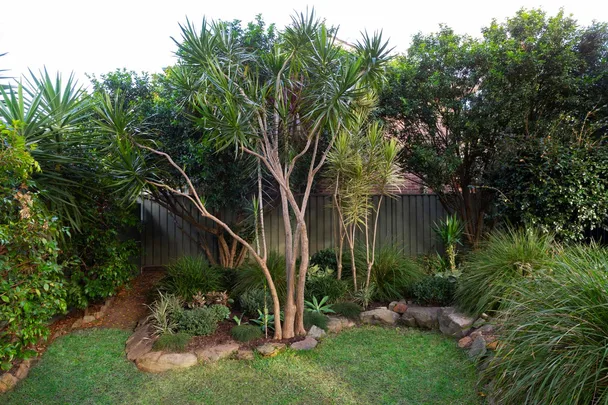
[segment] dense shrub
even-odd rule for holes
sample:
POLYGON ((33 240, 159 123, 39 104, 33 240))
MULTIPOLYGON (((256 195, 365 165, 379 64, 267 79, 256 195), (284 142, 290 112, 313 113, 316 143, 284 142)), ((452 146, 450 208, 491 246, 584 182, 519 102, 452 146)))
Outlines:
POLYGON ((309 278, 306 282, 305 295, 305 300, 311 301, 313 297, 329 297, 329 303, 333 303, 339 300, 345 296, 348 290, 348 285, 346 281, 338 280, 332 275, 327 276, 322 276, 309 278))
POLYGON ((169 293, 178 295, 188 302, 197 292, 206 293, 212 291, 219 291, 222 286, 222 274, 221 269, 212 266, 202 257, 183 256, 174 263, 167 267, 167 275, 162 282, 163 289, 169 293))
POLYGON ((272 300, 269 294, 264 292, 264 290, 256 289, 252 289, 244 292, 239 298, 239 303, 243 311, 249 316, 258 316, 258 310, 263 311, 265 304, 269 312, 272 312, 273 310, 272 300))
POLYGON ((47 323, 53 315, 66 310, 65 291, 63 280, 62 267, 57 260, 59 250, 58 243, 59 231, 56 219, 47 213, 37 194, 29 190, 31 183, 29 177, 38 165, 27 151, 24 139, 15 132, 6 131, 0 122, 0 203, 0 365, 3 370, 11 367, 11 361, 28 356, 27 346, 48 335, 47 323))
POLYGON ((203 307, 190 310, 184 310, 179 313, 177 317, 178 331, 188 333, 192 335, 201 336, 205 336, 213 334, 217 328, 217 324, 228 316, 231 311, 226 307, 215 305, 208 307, 203 307))
POLYGON ((317 312, 313 312, 305 311, 303 319, 305 328, 308 330, 314 325, 324 330, 327 330, 327 326, 329 319, 328 317, 324 315, 317 312))
POLYGON ((457 286, 457 279, 448 277, 427 276, 415 284, 411 287, 411 296, 418 304, 434 306, 448 306, 453 304, 457 286))
POLYGON ((352 320, 358 320, 362 311, 362 307, 357 304, 352 302, 339 302, 332 305, 332 308, 336 314, 344 316, 352 320))
MULTIPOLYGON (((247 262, 239 269, 238 278, 234 288, 234 294, 239 296, 252 289, 263 290, 266 283, 266 279, 262 270, 256 262, 247 262)), ((286 282, 285 257, 275 252, 269 252, 267 260, 267 266, 275 285, 280 300, 283 301, 286 293, 286 282)))
POLYGON ((244 324, 242 325, 237 325, 231 329, 231 334, 234 339, 240 342, 246 342, 262 338, 263 334, 262 330, 257 326, 244 324))
POLYGON ((319 251, 312 255, 310 261, 310 266, 317 266, 322 269, 327 268, 337 271, 337 263, 336 253, 335 249, 331 248, 327 248, 319 251))
POLYGON ((494 358, 484 373, 485 378, 492 381, 495 397, 500 399, 502 403, 519 404, 608 404, 608 385, 605 380, 608 366, 608 251, 593 246, 569 249, 557 258, 552 272, 547 274, 541 279, 528 279, 514 286, 510 301, 501 316, 500 344, 494 358))
POLYGON ((549 235, 533 229, 509 229, 492 233, 479 250, 470 253, 464 265, 463 273, 459 279, 456 300, 463 311, 476 315, 485 312, 499 309, 504 300, 510 296, 513 286, 523 279, 535 277, 552 262, 554 249, 553 238, 549 235))
MULTIPOLYGON (((375 293, 373 298, 380 301, 391 301, 399 298, 403 298, 408 289, 416 282, 424 276, 424 272, 416 261, 405 255, 401 249, 393 245, 387 244, 376 250, 374 265, 372 266, 371 281, 375 286, 375 293)), ((356 252, 356 263, 359 282, 359 286, 364 286, 367 269, 365 250, 359 247, 356 252)))
POLYGON ((184 352, 192 336, 186 333, 176 333, 174 334, 163 334, 154 342, 153 347, 154 350, 163 351, 161 350, 176 352, 184 352))

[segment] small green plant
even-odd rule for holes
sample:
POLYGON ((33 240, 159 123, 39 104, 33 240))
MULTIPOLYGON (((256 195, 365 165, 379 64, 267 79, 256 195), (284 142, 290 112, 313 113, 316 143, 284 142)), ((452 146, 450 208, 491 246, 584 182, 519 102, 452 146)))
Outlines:
POLYGON ((197 336, 205 336, 210 335, 215 332, 218 323, 229 316, 230 312, 229 308, 219 305, 214 305, 209 307, 204 307, 188 310, 184 310, 179 313, 177 319, 178 331, 185 332, 197 336))
POLYGON ((312 301, 305 301, 306 311, 319 313, 321 314, 332 313, 336 313, 332 308, 332 304, 327 304, 329 297, 325 296, 319 302, 316 297, 313 297, 312 301))
POLYGON ((310 301, 314 296, 329 297, 328 302, 332 303, 336 302, 344 297, 348 290, 348 284, 344 281, 336 279, 333 274, 310 277, 306 280, 305 298, 310 301))
POLYGON ((213 314, 218 322, 223 321, 221 320, 229 319, 230 313, 230 308, 224 305, 218 305, 220 304, 216 305, 212 305, 208 307, 209 311, 213 314))
POLYGON ((192 336, 186 333, 176 333, 174 334, 163 334, 154 342, 153 347, 154 350, 163 351, 183 352, 188 344, 192 337, 192 336))
POLYGON ((352 320, 358 320, 362 311, 361 306, 353 302, 338 302, 340 303, 333 304, 332 308, 336 314, 344 316, 352 320))
POLYGON ((434 225, 433 229, 443 243, 446 250, 446 254, 448 261, 449 269, 453 274, 457 269, 456 263, 457 251, 457 246, 462 244, 462 238, 464 231, 464 225, 456 215, 452 215, 445 218, 446 219, 434 225))
POLYGON ((236 315, 234 316, 233 316, 232 320, 238 325, 236 326, 240 326, 242 324, 242 320, 244 315, 241 315, 241 317, 237 317, 236 315))
POLYGON ((422 305, 443 306, 448 306, 453 304, 457 285, 457 279, 450 277, 428 276, 412 286, 411 290, 411 294, 415 302, 422 305))
POLYGON ((364 288, 353 293, 353 300, 357 303, 361 305, 363 309, 367 309, 373 300, 376 295, 376 287, 374 283, 371 283, 368 288, 364 288))
POLYGON ((311 312, 305 311, 303 319, 304 325, 307 330, 311 328, 314 325, 324 330, 327 330, 327 327, 329 318, 325 315, 315 312, 311 312))
MULTIPOLYGON (((241 296, 250 290, 263 290, 266 284, 266 279, 259 265, 255 262, 246 262, 239 270, 238 277, 233 292, 237 296, 241 296)), ((285 257, 275 252, 269 252, 267 260, 267 265, 276 286, 279 299, 283 302, 286 292, 286 284, 285 257)))
POLYGON ((173 334, 178 329, 178 319, 183 311, 183 299, 172 294, 165 294, 160 291, 158 293, 158 298, 152 303, 154 304, 148 306, 151 312, 148 319, 153 328, 155 335, 173 334))
POLYGON ((242 310, 249 316, 258 316, 258 310, 262 309, 266 306, 272 309, 272 302, 270 297, 265 294, 263 289, 252 289, 243 293, 239 298, 239 302, 242 310))
POLYGON ((263 337, 263 333, 259 327, 253 325, 249 325, 245 324, 241 325, 239 324, 231 329, 231 334, 234 339, 240 342, 248 342, 254 340, 259 339, 263 337))
POLYGON ((167 275, 162 282, 162 287, 166 292, 180 296, 186 301, 189 301, 199 292, 203 294, 213 291, 217 291, 221 289, 223 281, 223 275, 220 269, 212 266, 202 257, 182 256, 176 262, 167 267, 167 275))
MULTIPOLYGON (((268 330, 274 331, 274 325, 275 315, 267 312, 267 311, 263 312, 260 310, 258 310, 258 315, 259 315, 257 319, 250 319, 250 321, 258 325, 261 329, 266 335, 267 338, 268 330)), ((282 313, 281 315, 281 321, 283 318, 282 313)))
POLYGON ((319 251, 312 255, 310 262, 311 267, 316 266, 320 269, 324 269, 328 268, 334 270, 332 271, 337 271, 337 259, 335 250, 332 248, 328 248, 319 251))

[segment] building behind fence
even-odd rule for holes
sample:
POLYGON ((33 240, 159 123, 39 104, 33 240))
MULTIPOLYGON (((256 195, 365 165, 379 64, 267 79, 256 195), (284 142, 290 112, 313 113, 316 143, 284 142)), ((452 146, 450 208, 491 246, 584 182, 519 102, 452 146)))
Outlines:
MULTIPOLYGON (((432 229, 434 223, 443 218, 446 214, 436 195, 430 194, 407 194, 384 200, 380 211, 378 227, 378 245, 389 243, 398 245, 406 254, 415 255, 432 253, 440 246, 432 229)), ((143 200, 141 206, 142 232, 142 266, 158 266, 167 265, 182 255, 204 255, 203 251, 199 244, 200 238, 206 238, 217 258, 218 251, 217 242, 212 235, 199 231, 187 222, 173 215, 158 204, 150 200, 143 200)), ((311 195, 306 216, 306 220, 308 228, 311 254, 325 248, 335 247, 338 221, 335 211, 331 207, 331 197, 326 195, 311 195)), ((269 250, 284 252, 285 242, 282 216, 280 206, 265 215, 266 238, 269 250)), ((221 217, 228 223, 234 220, 234 214, 226 210, 221 217)), ((188 211, 200 221, 200 215, 191 204, 188 211)))

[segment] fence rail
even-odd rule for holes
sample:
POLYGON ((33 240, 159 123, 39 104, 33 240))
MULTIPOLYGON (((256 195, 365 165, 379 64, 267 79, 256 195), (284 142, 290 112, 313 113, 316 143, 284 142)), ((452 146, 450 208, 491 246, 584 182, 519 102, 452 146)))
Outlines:
MULTIPOLYGON (((389 243, 396 244, 409 255, 414 255, 431 253, 440 247, 432 230, 432 225, 447 214, 435 195, 400 195, 395 198, 384 199, 379 215, 378 234, 378 244, 389 243)), ((218 255, 217 241, 209 234, 198 230, 182 219, 173 215, 160 205, 150 200, 144 199, 141 205, 142 235, 142 266, 160 266, 169 264, 180 256, 205 254, 199 244, 200 238, 206 238, 213 254, 218 255)), ((325 195, 311 195, 309 203, 309 207, 306 213, 306 222, 308 227, 311 254, 322 249, 336 246, 337 217, 331 206, 330 197, 325 195)), ((265 215, 265 225, 268 248, 282 253, 285 247, 283 223, 280 206, 265 215)), ((201 217, 193 205, 188 204, 188 213, 201 222, 201 217)), ((228 223, 234 220, 235 213, 227 211, 222 213, 222 218, 228 223)), ((202 222, 211 225, 210 221, 204 220, 202 222)))

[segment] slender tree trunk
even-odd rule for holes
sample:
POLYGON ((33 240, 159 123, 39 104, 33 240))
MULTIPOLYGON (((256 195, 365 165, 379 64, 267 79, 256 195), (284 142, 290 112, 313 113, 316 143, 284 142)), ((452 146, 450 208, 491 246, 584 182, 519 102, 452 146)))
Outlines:
POLYGON ((357 285, 357 273, 355 259, 355 253, 354 240, 356 228, 355 228, 354 224, 351 224, 350 227, 351 236, 349 241, 349 245, 351 260, 352 271, 353 281, 353 287, 355 292, 358 290, 357 285))
POLYGON ((309 261, 309 242, 307 232, 307 228, 303 216, 299 218, 299 228, 301 259, 298 278, 297 291, 296 308, 295 331, 296 335, 305 335, 306 333, 303 320, 304 308, 304 295, 306 278, 309 261))
MULTIPOLYGON (((371 260, 368 253, 366 284, 365 288, 369 289, 370 282, 372 269, 375 262, 375 255, 377 235, 377 231, 379 216, 380 209, 383 201, 383 195, 380 195, 378 205, 376 209, 376 213, 374 221, 373 231, 371 245, 371 260)), ((367 217, 366 219, 366 243, 369 243, 369 239, 367 236, 367 217)))

